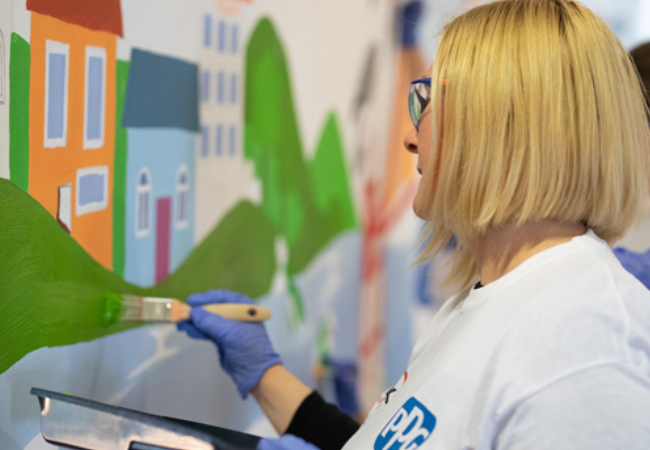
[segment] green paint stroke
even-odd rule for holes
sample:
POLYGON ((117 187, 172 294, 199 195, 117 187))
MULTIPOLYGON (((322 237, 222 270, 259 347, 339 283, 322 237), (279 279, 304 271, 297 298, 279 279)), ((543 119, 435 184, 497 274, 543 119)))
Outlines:
POLYGON ((130 62, 118 60, 116 72, 116 111, 115 134, 114 173, 113 206, 113 270, 119 277, 124 277, 126 236, 126 178, 128 149, 127 144, 127 129, 122 127, 122 121, 130 62))
POLYGON ((107 328, 102 325, 103 295, 107 292, 141 292, 105 269, 86 253, 34 199, 6 180, 0 180, 0 214, 3 218, 0 227, 0 306, 0 340, 2 347, 0 354, 0 374, 28 353, 41 347, 67 345, 89 340, 129 328, 123 324, 107 328))
POLYGON ((4 372, 28 353, 42 347, 62 346, 92 340, 139 325, 120 323, 104 326, 106 293, 148 295, 185 299, 190 293, 219 288, 233 289, 254 297, 268 291, 275 271, 273 248, 273 229, 262 209, 249 203, 241 203, 230 211, 206 240, 196 248, 177 272, 160 285, 149 289, 143 289, 128 283, 96 262, 62 229, 53 217, 32 198, 9 181, 0 179, 0 259, 0 343, 0 373, 4 372))
POLYGON ((28 191, 29 169, 29 122, 30 76, 31 56, 29 43, 17 34, 12 32, 11 39, 11 52, 9 72, 10 99, 9 112, 9 138, 10 156, 9 160, 11 181, 26 192, 28 191))
MULTIPOLYGON (((260 179, 262 186, 263 207, 277 234, 282 235, 286 241, 289 249, 288 273, 295 274, 301 272, 335 235, 357 226, 338 123, 333 113, 327 118, 314 160, 310 163, 305 161, 293 103, 289 73, 283 47, 269 18, 263 18, 256 27, 247 47, 244 155, 255 163, 255 175, 260 179)), ((302 311, 302 305, 294 305, 297 311, 302 311)), ((299 299, 299 295, 292 294, 293 299, 299 299)))

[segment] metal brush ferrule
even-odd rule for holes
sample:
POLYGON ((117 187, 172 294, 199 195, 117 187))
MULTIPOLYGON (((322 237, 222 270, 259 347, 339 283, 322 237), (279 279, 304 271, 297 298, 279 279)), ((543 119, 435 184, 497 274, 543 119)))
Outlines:
POLYGON ((172 299, 154 298, 143 298, 142 307, 142 321, 154 321, 167 322, 171 321, 172 303, 172 299))

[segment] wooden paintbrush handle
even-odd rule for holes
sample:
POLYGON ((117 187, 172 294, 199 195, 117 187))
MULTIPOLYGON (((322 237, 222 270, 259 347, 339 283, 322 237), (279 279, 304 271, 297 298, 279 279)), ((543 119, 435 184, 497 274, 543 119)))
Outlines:
POLYGON ((254 322, 265 321, 271 318, 271 311, 267 308, 255 305, 238 304, 234 304, 211 304, 202 306, 202 308, 212 313, 217 314, 227 319, 245 322, 254 322))

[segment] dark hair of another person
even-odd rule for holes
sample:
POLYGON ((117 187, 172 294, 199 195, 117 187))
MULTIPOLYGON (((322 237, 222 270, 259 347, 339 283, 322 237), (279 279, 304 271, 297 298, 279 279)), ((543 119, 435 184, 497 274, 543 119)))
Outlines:
POLYGON ((645 99, 650 109, 650 42, 633 49, 631 55, 639 73, 643 84, 645 88, 645 99))

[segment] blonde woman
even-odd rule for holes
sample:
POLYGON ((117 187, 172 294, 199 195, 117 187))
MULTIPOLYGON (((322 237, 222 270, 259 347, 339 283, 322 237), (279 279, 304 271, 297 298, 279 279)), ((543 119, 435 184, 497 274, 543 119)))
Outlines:
MULTIPOLYGON (((417 215, 430 222, 430 242, 422 258, 431 258, 455 234, 458 244, 451 279, 463 289, 443 306, 415 347, 406 374, 382 396, 361 427, 328 405, 284 369, 260 325, 236 324, 195 308, 188 332, 209 337, 218 345, 223 367, 231 374, 243 396, 252 393, 279 433, 290 433, 277 440, 261 440, 258 449, 314 450, 345 449, 407 450, 424 449, 650 449, 650 292, 622 268, 609 247, 644 213, 649 199, 650 140, 639 79, 619 41, 596 16, 577 2, 561 0, 513 0, 492 3, 472 10, 448 24, 429 76, 412 83, 410 108, 415 127, 405 138, 406 149, 416 155, 422 177, 413 207, 417 215)), ((189 298, 193 305, 219 301, 249 301, 235 293, 214 291, 189 298)))

